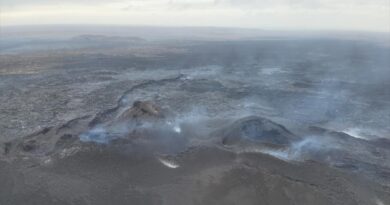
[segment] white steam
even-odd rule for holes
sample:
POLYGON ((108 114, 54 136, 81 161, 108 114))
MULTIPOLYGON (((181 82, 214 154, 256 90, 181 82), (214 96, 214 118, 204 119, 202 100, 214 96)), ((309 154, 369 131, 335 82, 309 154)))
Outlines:
POLYGON ((110 142, 112 140, 125 137, 128 134, 134 131, 135 129, 148 128, 152 126, 150 123, 144 123, 140 125, 136 125, 135 123, 127 122, 120 122, 122 123, 118 123, 111 125, 99 125, 84 133, 79 136, 81 141, 86 142, 93 142, 102 144, 106 144, 110 142))
POLYGON ((180 167, 177 163, 171 160, 164 159, 162 158, 158 158, 159 161, 165 166, 172 169, 175 169, 180 167))
POLYGON ((306 137, 302 140, 294 143, 290 145, 290 147, 283 149, 276 149, 260 148, 256 149, 246 150, 246 152, 255 152, 267 154, 282 160, 287 161, 303 161, 311 158, 312 155, 320 152, 324 152, 331 149, 337 149, 340 147, 332 141, 326 139, 322 139, 318 137, 314 136, 309 136, 311 137, 306 137))
POLYGON ((110 139, 109 138, 108 133, 105 128, 98 126, 85 133, 80 135, 80 140, 84 142, 93 142, 100 143, 105 144, 103 143, 108 143, 110 139))
POLYGON ((385 205, 381 200, 377 199, 375 200, 377 205, 385 205))
POLYGON ((181 128, 178 124, 177 126, 174 126, 173 129, 176 133, 181 133, 181 128))
POLYGON ((366 140, 370 140, 375 138, 379 138, 379 136, 386 136, 385 132, 382 133, 381 130, 376 130, 361 128, 355 127, 351 127, 353 128, 348 128, 341 131, 355 138, 366 140))
MULTIPOLYGON (((81 141, 86 142, 93 142, 101 144, 106 144, 115 139, 128 137, 130 133, 148 131, 159 132, 174 136, 175 135, 186 135, 189 131, 190 133, 203 131, 203 129, 199 129, 199 126, 204 128, 201 124, 206 122, 208 118, 205 114, 205 110, 201 108, 197 108, 171 118, 165 119, 165 121, 161 121, 151 122, 146 121, 139 124, 131 121, 122 122, 118 122, 113 124, 103 124, 99 125, 84 133, 79 136, 81 141)), ((164 134, 160 135, 164 137, 164 134)))
POLYGON ((205 109, 201 108, 197 108, 176 116, 172 119, 167 120, 166 124, 177 134, 181 134, 186 130, 182 130, 189 125, 191 125, 191 127, 200 126, 201 123, 207 121, 207 117, 205 109))

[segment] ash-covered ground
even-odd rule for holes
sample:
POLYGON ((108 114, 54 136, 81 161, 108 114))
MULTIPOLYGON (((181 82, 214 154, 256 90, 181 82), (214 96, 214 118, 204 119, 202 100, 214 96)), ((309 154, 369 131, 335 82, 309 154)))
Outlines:
POLYGON ((1 31, 0 50, 0 205, 37 204, 169 204, 241 204, 282 204, 382 205, 390 204, 390 44, 386 34, 269 32, 264 31, 202 28, 159 28, 89 27, 10 27, 1 31))

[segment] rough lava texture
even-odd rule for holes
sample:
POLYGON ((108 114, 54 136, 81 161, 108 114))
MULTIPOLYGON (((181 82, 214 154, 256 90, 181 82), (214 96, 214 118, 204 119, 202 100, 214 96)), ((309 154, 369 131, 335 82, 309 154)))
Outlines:
POLYGON ((124 111, 118 118, 118 120, 125 120, 129 119, 132 120, 136 118, 145 118, 162 117, 161 109, 159 108, 151 102, 149 101, 144 102, 140 101, 136 101, 135 103, 134 101, 133 107, 124 111))
POLYGON ((215 133, 215 135, 222 136, 222 144, 227 146, 239 143, 248 143, 255 144, 253 143, 267 144, 271 146, 281 146, 279 147, 287 146, 293 142, 300 139, 288 130, 282 125, 276 123, 268 119, 256 116, 250 116, 236 121, 227 127, 221 130, 220 133, 215 133))
POLYGON ((389 133, 390 110, 389 47, 371 41, 319 38, 269 37, 231 41, 191 40, 143 40, 120 34, 106 36, 83 33, 82 36, 69 39, 54 37, 49 40, 1 36, 0 49, 0 205, 128 205, 316 205, 390 205, 390 152, 389 133))
MULTIPOLYGON (((212 139, 207 145, 196 146, 182 140, 185 136, 172 131, 167 132, 168 127, 161 127, 161 121, 155 121, 161 117, 161 109, 149 101, 136 101, 131 108, 127 109, 106 125, 111 126, 115 123, 123 122, 127 125, 133 121, 137 121, 137 125, 134 129, 106 142, 94 141, 84 142, 78 137, 92 129, 88 125, 94 117, 87 117, 56 127, 46 128, 41 131, 17 140, 5 143, 0 170, 2 182, 0 197, 1 204, 21 204, 27 201, 32 204, 126 204, 130 202, 138 204, 254 204, 261 202, 268 204, 327 204, 376 205, 389 202, 390 198, 389 192, 374 182, 330 167, 324 164, 325 160, 316 153, 306 152, 312 160, 299 161, 285 161, 263 152, 249 152, 250 148, 284 150, 303 139, 298 137, 283 126, 265 118, 252 116, 237 120, 228 126, 222 126, 211 134, 219 140, 216 144, 212 139), (143 127, 146 122, 154 124, 149 127, 143 127), (181 147, 173 152, 174 146, 181 147)), ((111 131, 107 128, 105 136, 111 131)))

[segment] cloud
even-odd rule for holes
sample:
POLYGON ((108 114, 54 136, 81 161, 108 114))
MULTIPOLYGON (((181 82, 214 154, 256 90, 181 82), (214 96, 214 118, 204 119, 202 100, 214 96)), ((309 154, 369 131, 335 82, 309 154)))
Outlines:
MULTIPOLYGON (((43 6, 52 5, 67 4, 71 3, 76 4, 94 4, 99 3, 97 4, 106 3, 110 1, 104 0, 69 0, 65 1, 61 0, 2 0, 0 3, 0 5, 5 6, 13 6, 11 7, 26 6, 36 5, 43 6)), ((122 1, 120 0, 111 0, 114 1, 122 1)))
POLYGON ((161 7, 200 8, 217 8, 219 7, 224 8, 229 7, 258 9, 284 6, 287 7, 316 8, 333 8, 353 6, 368 6, 389 7, 389 3, 388 0, 369 0, 371 1, 363 0, 69 0, 65 1, 61 0, 2 0, 0 3, 3 6, 11 6, 15 7, 22 6, 29 6, 33 5, 44 6, 52 5, 73 4, 88 5, 105 4, 120 3, 122 4, 137 5, 145 7, 152 6, 161 7))
POLYGON ((390 31, 390 8, 388 0, 262 0, 109 0, 69 0, 65 1, 53 0, 1 0, 0 4, 2 11, 1 16, 3 25, 28 24, 56 24, 66 23, 115 24, 128 24, 170 26, 207 26, 242 27, 273 29, 320 29, 353 30, 390 31))

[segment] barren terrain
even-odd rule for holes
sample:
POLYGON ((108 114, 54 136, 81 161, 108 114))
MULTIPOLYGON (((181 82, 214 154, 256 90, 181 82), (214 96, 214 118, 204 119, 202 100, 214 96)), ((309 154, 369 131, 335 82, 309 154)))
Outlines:
POLYGON ((159 39, 146 31, 130 30, 126 35, 101 33, 81 33, 41 38, 31 35, 27 37, 13 36, 11 32, 4 32, 0 44, 0 192, 0 205, 35 204, 213 204, 284 204, 381 205, 390 204, 390 71, 390 47, 376 37, 353 38, 315 35, 311 36, 265 34, 260 36, 252 32, 219 36, 214 36, 203 30, 189 31, 192 35, 180 38, 167 29, 159 39))

